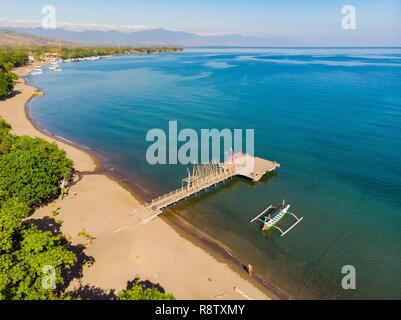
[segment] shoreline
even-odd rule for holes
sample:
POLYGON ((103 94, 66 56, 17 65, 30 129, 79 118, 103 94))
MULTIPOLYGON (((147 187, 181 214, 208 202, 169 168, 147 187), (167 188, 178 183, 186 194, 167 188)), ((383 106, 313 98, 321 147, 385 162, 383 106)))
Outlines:
POLYGON ((159 217, 164 221, 179 234, 214 257, 217 261, 227 263, 232 270, 264 292, 275 300, 290 300, 289 296, 279 288, 271 285, 264 280, 255 270, 251 278, 247 276, 246 265, 236 257, 236 254, 229 248, 193 225, 186 219, 180 216, 170 209, 171 212, 167 212, 159 217))
MULTIPOLYGON (((164 224, 179 237, 192 245, 191 251, 201 251, 213 259, 213 264, 226 266, 232 273, 230 277, 234 276, 239 277, 254 289, 263 291, 254 293, 259 295, 257 299, 286 299, 286 295, 281 295, 279 290, 274 290, 274 288, 268 288, 258 280, 249 278, 246 272, 240 268, 241 263, 233 258, 231 262, 224 255, 224 249, 230 256, 230 253, 212 239, 208 239, 209 243, 205 245, 205 239, 199 238, 200 230, 194 230, 193 226, 186 221, 175 221, 164 217, 158 220, 159 225, 161 222, 164 224), (185 223, 189 225, 185 227, 185 223)), ((74 160, 74 168, 76 168, 77 172, 85 177, 88 175, 93 176, 101 176, 109 180, 112 184, 116 184, 127 192, 129 192, 130 197, 142 207, 144 201, 138 195, 134 188, 122 182, 110 172, 106 172, 102 162, 93 150, 88 150, 82 146, 73 142, 58 136, 40 127, 31 117, 29 113, 28 107, 33 95, 30 95, 24 102, 23 110, 25 119, 34 130, 47 138, 46 140, 54 141, 65 150, 66 145, 75 150, 86 155, 92 163, 92 167, 86 162, 83 166, 74 160)), ((27 89, 36 89, 35 87, 27 83, 27 79, 21 78, 26 75, 22 73, 19 79, 27 89)), ((237 294, 232 297, 226 293, 221 296, 227 299, 241 299, 241 294, 237 294)), ((207 299, 211 299, 210 294, 206 294, 195 298, 207 299)), ((178 299, 188 299, 188 291, 184 297, 177 296, 178 299)), ((77 186, 83 184, 82 177, 76 183, 77 186)), ((200 292, 191 292, 191 294, 196 296, 200 292)), ((68 156, 70 157, 71 150, 66 150, 68 156)), ((39 210, 39 216, 46 210, 39 210)), ((120 230, 122 231, 129 227, 125 226, 120 230)), ((166 288, 171 292, 175 294, 174 290, 166 288)), ((214 295, 215 300, 220 295, 214 295)), ((164 287, 163 280, 160 284, 164 287)), ((115 232, 121 232, 118 228, 115 232)), ((236 283, 240 280, 236 278, 236 283)), ((232 293, 236 293, 235 288, 232 293)), ((246 297, 242 293, 242 298, 246 297)), ((143 280, 152 280, 147 278, 143 280)), ((15 99, 14 97, 7 100, 15 99)), ((8 121, 7 117, 3 117, 8 121)), ((2 115, 0 107, 0 114, 2 115)))
MULTIPOLYGON (((61 143, 66 144, 74 148, 78 149, 82 152, 87 153, 88 155, 94 163, 95 167, 90 173, 101 173, 103 164, 95 155, 90 152, 90 150, 86 150, 84 146, 82 146, 55 134, 44 129, 40 125, 34 121, 29 113, 29 104, 35 96, 31 96, 29 100, 26 101, 24 108, 26 118, 35 129, 42 134, 61 143)), ((38 88, 30 84, 28 84, 31 87, 38 88)))

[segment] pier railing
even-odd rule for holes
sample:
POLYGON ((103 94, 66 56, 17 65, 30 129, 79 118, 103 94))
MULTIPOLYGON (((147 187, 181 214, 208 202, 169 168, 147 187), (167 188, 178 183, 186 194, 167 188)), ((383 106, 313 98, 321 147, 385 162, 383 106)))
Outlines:
POLYGON ((182 180, 182 187, 154 199, 145 205, 152 214, 151 218, 156 216, 162 212, 161 210, 188 197, 237 175, 246 177, 256 182, 260 180, 263 175, 280 167, 278 163, 241 153, 235 155, 223 163, 215 163, 198 165, 194 165, 192 173, 188 172, 188 177, 182 180))
POLYGON ((190 184, 170 192, 152 200, 151 202, 146 204, 146 207, 154 211, 158 211, 170 205, 208 188, 209 187, 217 184, 234 176, 236 172, 235 170, 235 166, 230 166, 225 168, 206 176, 192 180, 190 184))

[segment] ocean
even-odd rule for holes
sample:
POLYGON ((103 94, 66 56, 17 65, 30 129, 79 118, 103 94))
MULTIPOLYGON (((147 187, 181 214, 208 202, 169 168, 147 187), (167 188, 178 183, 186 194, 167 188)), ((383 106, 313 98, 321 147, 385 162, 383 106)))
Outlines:
POLYGON ((279 288, 290 298, 401 299, 401 48, 395 48, 216 48, 211 49, 187 49, 182 53, 151 55, 134 55, 116 56, 96 61, 62 64, 63 72, 45 71, 41 76, 27 76, 29 82, 45 91, 45 96, 34 98, 29 105, 29 113, 36 124, 52 133, 68 139, 97 153, 106 164, 107 171, 130 185, 147 200, 181 186, 181 179, 187 175, 187 165, 148 165, 145 155, 150 143, 144 138, 152 127, 167 130, 169 121, 177 120, 179 129, 255 129, 255 155, 279 162, 282 168, 257 183, 239 177, 182 203, 165 215, 167 220, 178 215, 223 244, 244 264, 252 264, 256 273, 266 281, 279 288), (258 224, 250 224, 250 220, 271 203, 280 203, 284 199, 291 204, 291 211, 305 219, 283 238, 278 232, 262 233, 258 224), (356 289, 342 289, 343 267, 349 265, 356 268, 356 289))

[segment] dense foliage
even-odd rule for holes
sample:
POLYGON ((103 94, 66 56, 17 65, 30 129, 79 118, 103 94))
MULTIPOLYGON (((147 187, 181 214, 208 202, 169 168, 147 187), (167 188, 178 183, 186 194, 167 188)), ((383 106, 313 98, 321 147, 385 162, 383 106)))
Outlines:
POLYGON ((146 288, 140 283, 134 281, 134 284, 125 290, 121 291, 118 296, 119 300, 175 300, 175 298, 172 294, 168 293, 164 293, 160 291, 155 288, 146 288))
POLYGON ((77 258, 75 254, 67 248, 65 239, 60 235, 55 236, 48 232, 41 231, 33 224, 24 221, 34 207, 43 203, 58 194, 58 185, 61 178, 70 178, 72 162, 66 158, 64 151, 52 144, 38 138, 20 137, 15 136, 10 133, 11 127, 0 117, 0 299, 47 299, 70 298, 64 293, 55 294, 54 286, 43 286, 43 281, 47 278, 50 266, 55 287, 63 283, 63 272, 71 268, 76 262, 77 258))
MULTIPOLYGON (((65 269, 69 269, 75 264, 77 259, 75 254, 71 251, 67 249, 65 241, 61 235, 54 236, 49 232, 40 231, 34 224, 22 222, 31 209, 20 201, 14 198, 1 203, 0 212, 0 299, 5 299, 9 300, 16 299, 32 299, 36 300, 41 299, 55 299, 61 297, 55 294, 53 285, 44 286, 43 283, 48 277, 51 282, 54 278, 54 286, 64 283, 62 274, 65 269)), ((67 295, 60 295, 63 299, 67 295)))
POLYGON ((60 57, 64 59, 70 59, 90 57, 97 56, 104 56, 120 54, 127 54, 131 53, 136 54, 146 54, 162 52, 174 52, 179 51, 182 49, 174 48, 124 48, 102 47, 83 47, 81 48, 61 48, 59 54, 60 57))
POLYGON ((0 98, 3 97, 7 96, 14 87, 15 83, 16 77, 12 72, 7 72, 0 69, 0 98))
POLYGON ((0 156, 6 153, 8 153, 11 148, 11 146, 13 138, 9 133, 11 129, 11 126, 5 121, 1 118, 0 119, 0 156))
MULTIPOLYGON (((7 146, 2 148, 9 152, 3 154, 0 158, 0 202, 14 197, 18 197, 25 203, 31 207, 36 207, 59 194, 59 182, 63 179, 69 179, 71 175, 72 163, 66 156, 65 151, 59 149, 56 144, 49 143, 39 138, 33 138, 25 136, 11 138, 12 142, 7 146)), ((7 141, 7 138, 3 140, 7 141)))
POLYGON ((63 59, 72 59, 99 56, 104 56, 122 54, 146 54, 166 52, 177 52, 182 51, 182 48, 160 47, 117 47, 104 47, 86 46, 80 47, 76 46, 62 47, 37 46, 33 47, 24 47, 9 49, 0 49, 0 53, 4 52, 4 59, 1 59, 1 53, 0 56, 0 65, 2 60, 6 62, 10 65, 16 66, 25 65, 28 61, 28 54, 34 57, 36 61, 42 61, 51 56, 56 56, 63 59), (6 53, 14 52, 12 57, 6 53))
POLYGON ((27 52, 23 50, 19 50, 3 49, 4 50, 0 50, 0 68, 4 71, 10 71, 12 68, 22 66, 28 63, 28 54, 27 52))
POLYGON ((24 65, 28 62, 28 55, 26 52, 19 50, 10 50, 4 49, 0 51, 0 98, 8 95, 13 88, 15 84, 15 80, 17 80, 17 76, 11 72, 12 68, 24 65))
POLYGON ((4 136, 8 135, 11 129, 11 125, 8 124, 4 119, 0 118, 0 139, 3 135, 4 136))

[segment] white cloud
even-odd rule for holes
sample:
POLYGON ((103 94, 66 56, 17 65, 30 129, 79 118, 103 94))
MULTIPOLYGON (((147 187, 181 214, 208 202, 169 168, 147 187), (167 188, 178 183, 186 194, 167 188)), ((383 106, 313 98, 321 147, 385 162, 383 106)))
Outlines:
POLYGON ((39 21, 31 20, 12 20, 0 18, 0 27, 21 27, 26 28, 24 27, 31 28, 38 27, 40 26, 40 22, 39 21))
MULTIPOLYGON (((99 24, 87 24, 77 23, 57 22, 57 27, 67 30, 74 31, 96 30, 103 31, 109 31, 114 30, 124 32, 133 32, 154 29, 154 28, 148 26, 140 25, 121 25, 99 24)), ((33 28, 40 27, 41 25, 40 21, 32 20, 13 20, 0 18, 0 27, 28 28, 33 28)))

